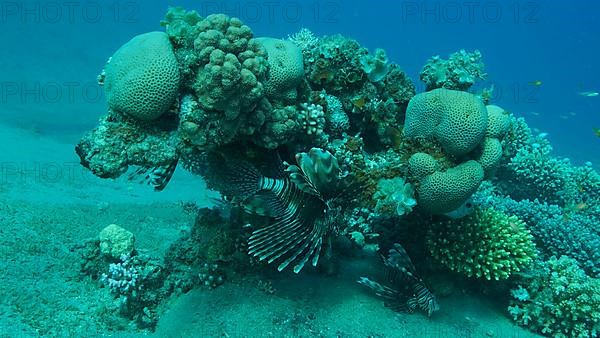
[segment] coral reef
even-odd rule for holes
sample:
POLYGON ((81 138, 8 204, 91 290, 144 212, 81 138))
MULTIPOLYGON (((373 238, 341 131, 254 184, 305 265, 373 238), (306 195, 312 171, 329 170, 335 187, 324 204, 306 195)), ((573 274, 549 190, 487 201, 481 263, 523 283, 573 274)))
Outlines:
POLYGON ((417 201, 419 206, 423 209, 433 214, 439 214, 449 212, 461 206, 477 189, 481 183, 484 177, 483 167, 477 162, 472 160, 460 164, 443 172, 438 171, 421 179, 417 188, 417 201))
POLYGON ((257 40, 265 49, 267 53, 268 65, 269 72, 268 77, 264 84, 265 92, 270 101, 280 103, 283 105, 294 104, 298 97, 298 93, 297 89, 304 77, 304 67, 302 50, 291 41, 282 40, 271 38, 258 38, 257 40))
POLYGON ((162 23, 166 33, 154 32, 137 36, 120 48, 109 61, 99 79, 107 91, 108 110, 97 127, 84 136, 75 148, 83 166, 99 177, 113 179, 129 172, 162 191, 178 164, 195 175, 203 176, 209 189, 218 190, 225 199, 212 209, 192 208, 197 219, 169 249, 161 261, 134 247, 134 235, 113 224, 84 246, 81 271, 111 292, 116 301, 112 308, 142 327, 152 328, 167 296, 197 288, 211 289, 257 269, 291 269, 298 274, 312 264, 317 272, 334 271, 338 252, 367 255, 394 247, 385 263, 409 284, 396 283, 392 288, 364 279, 362 283, 400 302, 401 306, 431 313, 438 309, 437 301, 415 272, 440 279, 474 277, 463 288, 480 287, 497 290, 515 288, 510 312, 519 323, 543 334, 558 336, 595 336, 597 328, 597 281, 600 271, 600 177, 590 163, 576 167, 567 159, 556 157, 545 133, 536 132, 501 106, 489 103, 491 90, 475 94, 469 92, 476 81, 486 77, 481 52, 458 51, 446 60, 433 56, 419 74, 427 90, 417 95, 411 79, 380 49, 370 52, 354 40, 338 35, 317 37, 305 27, 285 40, 254 36, 252 29, 239 19, 216 13, 203 18, 196 12, 170 7, 162 23), (396 291, 408 285, 411 291, 402 296, 396 291), (393 244, 402 242, 407 251, 393 244), (515 283, 525 278, 519 289, 515 283))
POLYGON ((99 235, 101 253, 114 259, 118 259, 124 256, 129 257, 134 253, 135 247, 135 237, 131 232, 115 224, 110 224, 101 231, 99 235))
POLYGON ((132 120, 117 113, 111 112, 100 119, 100 124, 81 139, 75 149, 80 158, 81 164, 88 169, 95 175, 102 178, 117 178, 126 172, 132 166, 151 168, 164 166, 174 162, 178 156, 177 149, 181 141, 178 134, 168 128, 170 124, 166 123, 161 126, 151 125, 141 125, 132 120))

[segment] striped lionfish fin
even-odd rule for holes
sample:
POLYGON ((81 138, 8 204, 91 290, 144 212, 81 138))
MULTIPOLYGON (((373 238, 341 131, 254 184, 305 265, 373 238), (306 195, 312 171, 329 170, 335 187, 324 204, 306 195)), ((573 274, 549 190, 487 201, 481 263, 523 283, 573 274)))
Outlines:
POLYGON ((399 243, 395 243, 393 248, 389 250, 389 256, 383 260, 387 269, 386 273, 389 281, 391 282, 395 282, 395 280, 410 280, 414 282, 420 281, 422 279, 417 274, 414 266, 404 248, 399 243))
POLYGON ((230 160, 219 154, 215 153, 210 153, 205 156, 207 164, 205 167, 202 175, 205 179, 208 187, 216 190, 227 196, 237 197, 242 201, 257 194, 260 190, 260 183, 262 179, 261 173, 251 163, 240 160, 230 160))
POLYGON ((365 277, 361 277, 358 283, 366 286, 375 292, 376 295, 381 297, 385 299, 384 306, 388 307, 394 311, 401 312, 409 313, 413 313, 417 307, 417 303, 414 297, 408 298, 408 299, 404 296, 400 292, 396 290, 381 284, 373 281, 365 277))
POLYGON ((178 159, 175 160, 166 164, 160 166, 150 167, 141 167, 137 169, 132 173, 128 176, 128 180, 132 181, 136 179, 141 176, 142 177, 139 183, 144 183, 149 185, 153 187, 155 191, 162 191, 167 185, 171 179, 173 175, 178 163, 178 159))
POLYGON ((361 277, 357 282, 362 285, 366 286, 372 290, 379 296, 389 300, 393 300, 397 299, 398 295, 397 291, 389 287, 383 285, 377 282, 371 280, 365 277, 361 277))
POLYGON ((434 312, 439 310, 439 304, 434 294, 426 287, 425 283, 417 273, 413 263, 403 247, 400 244, 396 243, 393 248, 389 251, 389 255, 384 264, 389 268, 389 280, 405 284, 406 280, 411 284, 409 290, 413 294, 406 302, 408 308, 412 311, 416 308, 423 310, 430 316, 434 312))
POLYGON ((312 181, 306 175, 301 168, 295 165, 291 165, 286 163, 288 166, 286 170, 289 174, 291 181, 302 191, 311 195, 320 196, 320 193, 312 181))
POLYGON ((313 266, 317 264, 322 244, 322 238, 327 231, 326 224, 317 221, 318 215, 310 213, 316 211, 310 206, 319 208, 323 203, 312 196, 305 194, 288 180, 277 180, 265 178, 261 184, 262 188, 272 192, 276 199, 271 202, 273 210, 281 212, 275 218, 275 222, 260 229, 255 230, 248 241, 250 254, 261 260, 266 260, 269 264, 277 260, 282 259, 277 269, 281 271, 293 262, 298 262, 294 267, 294 272, 298 273, 311 258, 313 266))
POLYGON ((312 258, 312 265, 316 266, 321 248, 322 244, 322 238, 326 230, 322 227, 320 223, 304 219, 301 215, 290 213, 269 226, 256 230, 251 236, 249 240, 249 253, 261 260, 266 260, 269 264, 280 258, 284 260, 277 266, 280 272, 293 262, 297 262, 293 269, 295 273, 299 273, 307 261, 312 258))
POLYGON ((420 309, 424 311, 430 316, 435 311, 439 310, 439 304, 435 296, 423 283, 419 282, 420 283, 416 283, 413 289, 414 293, 414 297, 416 304, 420 309))

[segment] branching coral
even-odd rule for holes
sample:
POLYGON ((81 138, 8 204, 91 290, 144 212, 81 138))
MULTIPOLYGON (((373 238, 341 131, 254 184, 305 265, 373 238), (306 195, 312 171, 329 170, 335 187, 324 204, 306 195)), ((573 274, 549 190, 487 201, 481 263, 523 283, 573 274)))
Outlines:
POLYGON ((578 260, 583 269, 592 276, 600 276, 600 235, 597 230, 597 225, 600 221, 600 214, 592 210, 593 206, 583 209, 565 210, 559 206, 536 200, 526 200, 516 201, 508 197, 501 196, 487 184, 488 188, 474 195, 474 202, 484 207, 493 207, 501 211, 517 216, 524 221, 534 237, 538 248, 545 257, 567 255, 578 260))
POLYGON ((548 261, 540 262, 532 269, 524 287, 513 291, 514 299, 507 310, 519 324, 526 326, 530 329, 552 337, 597 337, 600 333, 600 279, 587 276, 583 270, 579 268, 577 261, 566 256, 558 258, 552 256, 548 261))
POLYGON ((536 256, 536 251, 532 236, 526 228, 524 223, 515 216, 510 216, 490 208, 485 210, 476 210, 473 215, 461 219, 438 222, 432 224, 427 236, 427 245, 432 256, 442 264, 453 270, 464 274, 469 277, 474 277, 498 280, 507 278, 513 273, 519 271, 531 263, 536 256))

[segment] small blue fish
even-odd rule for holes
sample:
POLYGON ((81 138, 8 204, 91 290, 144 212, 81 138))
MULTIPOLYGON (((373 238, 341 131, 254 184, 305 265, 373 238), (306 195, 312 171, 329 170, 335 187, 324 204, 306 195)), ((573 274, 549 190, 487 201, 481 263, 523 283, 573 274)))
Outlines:
POLYGON ((591 91, 582 91, 584 92, 579 92, 578 95, 586 97, 595 97, 600 95, 600 93, 599 92, 591 91))

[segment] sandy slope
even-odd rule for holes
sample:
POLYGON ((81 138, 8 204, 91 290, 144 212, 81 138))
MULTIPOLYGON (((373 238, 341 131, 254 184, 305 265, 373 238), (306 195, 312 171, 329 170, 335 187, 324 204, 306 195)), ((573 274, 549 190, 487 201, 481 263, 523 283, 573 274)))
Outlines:
MULTIPOLYGON (((72 145, 60 143, 29 131, 0 127, 0 142, 19 146, 5 148, 1 156, 3 165, 0 207, 0 249, 3 258, 0 262, 0 336, 86 336, 95 335, 141 336, 146 334, 128 327, 111 312, 113 299, 108 290, 80 276, 76 247, 86 239, 95 237, 106 224, 117 223, 135 233, 139 250, 159 256, 193 220, 182 211, 178 201, 192 201, 207 205, 207 194, 201 181, 179 171, 167 190, 159 194, 154 193, 147 187, 124 181, 101 181, 88 175, 78 167, 72 145), (49 167, 73 167, 73 175, 45 176, 41 168, 49 167), (125 331, 109 332, 106 327, 124 326, 125 331), (32 170, 15 172, 14 167, 32 170)), ((420 314, 399 315, 382 306, 381 302, 354 282, 359 275, 372 273, 372 261, 365 259, 342 262, 340 272, 334 276, 326 276, 308 271, 300 275, 274 273, 224 285, 212 291, 198 289, 171 299, 165 307, 155 335, 163 337, 186 337, 211 336, 234 337, 403 337, 527 337, 531 334, 513 325, 503 312, 472 296, 459 295, 441 299, 442 311, 430 319, 420 314), (265 292, 257 283, 259 279, 271 283, 273 293, 265 292)))

